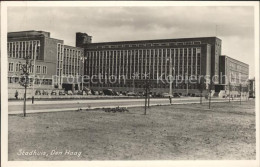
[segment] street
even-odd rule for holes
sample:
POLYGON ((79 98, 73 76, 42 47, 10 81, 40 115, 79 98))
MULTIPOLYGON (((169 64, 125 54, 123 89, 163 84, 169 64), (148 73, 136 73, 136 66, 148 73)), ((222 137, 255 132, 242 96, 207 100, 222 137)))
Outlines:
MULTIPOLYGON (((50 112, 61 111, 71 111, 80 109, 84 109, 107 108, 111 107, 110 108, 119 106, 122 107, 131 107, 144 106, 144 99, 100 99, 96 100, 60 100, 52 101, 54 100, 46 101, 36 101, 33 105, 30 100, 27 100, 26 112, 29 113, 50 112)), ((9 101, 8 104, 9 112, 7 113, 12 114, 19 114, 23 112, 23 101, 9 101)), ((200 103, 200 97, 182 97, 180 98, 172 98, 172 104, 183 104, 196 103, 200 103)), ((160 105, 169 105, 170 103, 169 99, 167 98, 151 98, 150 100, 150 104, 151 106, 160 105)), ((217 98, 212 98, 211 102, 228 102, 228 97, 227 99, 217 98)), ((208 99, 207 101, 204 97, 203 99, 203 103, 208 103, 208 99)), ((237 98, 232 101, 238 101, 241 99, 237 98)), ((244 99, 241 100, 245 100, 245 97, 244 99)))

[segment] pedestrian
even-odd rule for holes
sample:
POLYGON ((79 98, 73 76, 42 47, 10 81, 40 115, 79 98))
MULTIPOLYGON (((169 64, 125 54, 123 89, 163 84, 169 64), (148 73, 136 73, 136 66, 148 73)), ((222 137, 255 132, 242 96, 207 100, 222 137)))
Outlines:
POLYGON ((172 104, 172 97, 170 95, 169 98, 170 104, 172 104))
POLYGON ((18 99, 18 94, 19 96, 17 89, 15 93, 15 98, 18 99))

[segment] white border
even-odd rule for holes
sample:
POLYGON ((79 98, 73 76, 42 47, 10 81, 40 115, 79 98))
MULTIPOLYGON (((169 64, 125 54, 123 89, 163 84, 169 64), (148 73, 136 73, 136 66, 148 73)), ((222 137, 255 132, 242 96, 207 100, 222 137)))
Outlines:
POLYGON ((256 103, 256 156, 257 160, 250 160, 244 161, 240 160, 234 161, 225 161, 221 160, 217 161, 203 161, 199 160, 193 161, 132 161, 29 161, 8 161, 8 153, 7 155, 8 147, 8 116, 7 85, 7 55, 7 44, 7 7, 12 6, 26 6, 56 7, 90 7, 107 6, 105 7, 114 6, 254 6, 255 26, 255 62, 256 96, 256 102, 260 101, 259 100, 259 28, 259 2, 246 1, 242 2, 231 2, 223 1, 225 2, 209 1, 204 2, 184 1, 154 1, 150 2, 146 1, 105 1, 89 2, 85 1, 63 2, 62 1, 50 2, 37 1, 31 2, 23 2, 19 1, 15 2, 1 2, 1 56, 1 125, 1 162, 1 166, 6 167, 19 166, 71 166, 76 164, 78 167, 83 166, 99 167, 100 166, 114 166, 112 167, 123 166, 131 167, 134 166, 179 166, 191 166, 195 167, 198 166, 202 167, 206 166, 219 167, 228 167, 232 166, 241 167, 259 167, 259 103, 256 103))

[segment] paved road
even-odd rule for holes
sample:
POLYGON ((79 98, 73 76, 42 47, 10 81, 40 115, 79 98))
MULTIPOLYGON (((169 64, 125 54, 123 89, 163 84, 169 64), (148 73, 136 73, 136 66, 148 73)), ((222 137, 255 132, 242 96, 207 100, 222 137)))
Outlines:
MULTIPOLYGON (((106 107, 114 107, 118 106, 123 107, 127 107, 144 106, 144 99, 101 99, 97 100, 74 100, 68 101, 70 100, 50 101, 35 101, 35 104, 31 104, 30 100, 27 101, 27 113, 48 112, 63 111, 82 109, 90 109, 106 107)), ((8 113, 11 114, 18 114, 22 113, 23 109, 23 101, 12 101, 8 102, 8 113)), ((172 104, 180 104, 199 103, 199 97, 184 97, 182 98, 173 98, 172 100, 172 104)), ((170 103, 168 98, 151 98, 151 102, 149 103, 153 106, 154 105, 169 105, 170 103)), ((226 102, 229 100, 227 99, 212 98, 212 102, 226 102)), ((203 102, 206 103, 209 101, 203 98, 203 102)), ((235 99, 234 101, 239 101, 239 99, 235 99)))

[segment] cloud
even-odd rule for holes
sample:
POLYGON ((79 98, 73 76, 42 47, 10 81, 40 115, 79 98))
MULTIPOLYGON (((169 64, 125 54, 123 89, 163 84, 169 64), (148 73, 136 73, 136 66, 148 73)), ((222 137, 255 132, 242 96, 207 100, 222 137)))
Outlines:
MULTIPOLYGON (((31 29, 49 31, 52 37, 65 40, 65 44, 75 45, 75 32, 85 32, 93 36, 93 42, 111 41, 132 40, 175 38, 188 37, 219 36, 223 42, 223 49, 222 53, 232 57, 249 61, 239 54, 247 55, 253 59, 254 47, 253 48, 254 32, 254 12, 253 7, 219 7, 175 7, 170 7, 9 7, 8 12, 8 31, 12 31, 31 30, 31 29)), ((254 67, 254 63, 249 62, 251 67, 254 67)))

